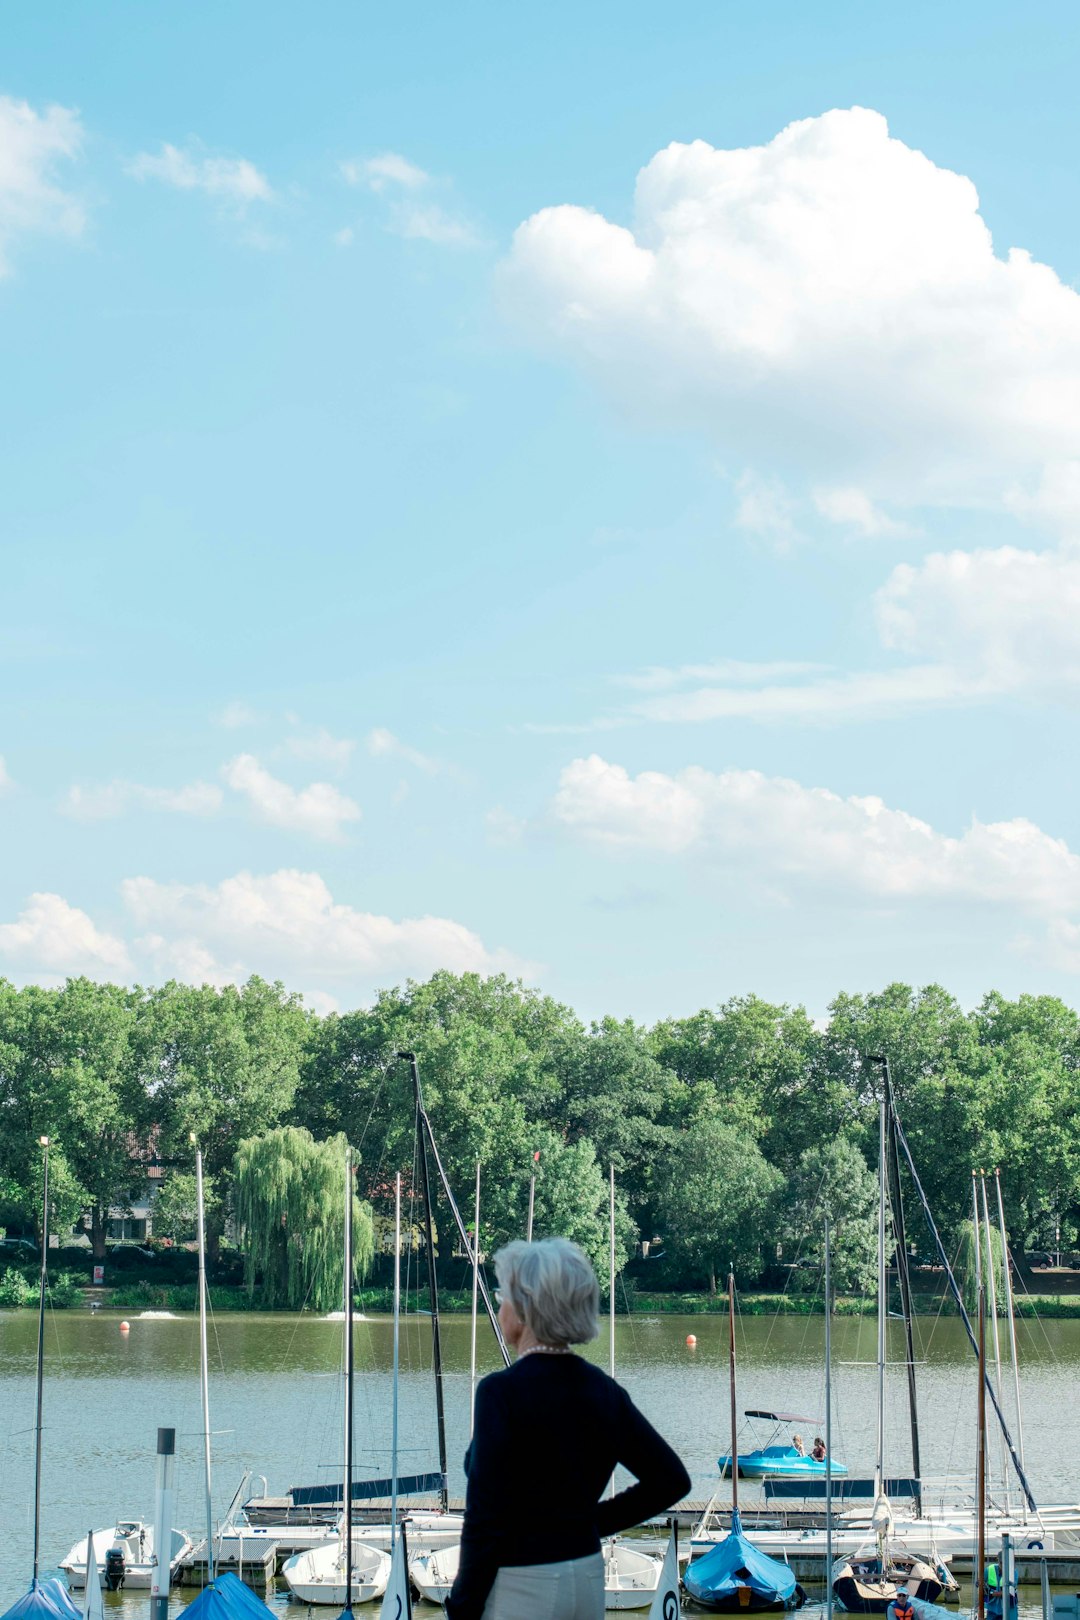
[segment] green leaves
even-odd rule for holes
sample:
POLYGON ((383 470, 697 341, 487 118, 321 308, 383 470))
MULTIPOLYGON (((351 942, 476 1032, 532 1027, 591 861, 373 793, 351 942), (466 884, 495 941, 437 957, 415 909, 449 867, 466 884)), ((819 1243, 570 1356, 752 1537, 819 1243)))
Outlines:
MULTIPOLYGON (((236 1153, 236 1213, 249 1290, 260 1284, 266 1304, 323 1311, 340 1307, 343 1296, 343 1269, 346 1138, 342 1135, 317 1143, 307 1130, 288 1126, 241 1142, 236 1153)), ((370 1266, 374 1252, 374 1225, 370 1206, 353 1198, 353 1249, 356 1271, 362 1277, 370 1266)))

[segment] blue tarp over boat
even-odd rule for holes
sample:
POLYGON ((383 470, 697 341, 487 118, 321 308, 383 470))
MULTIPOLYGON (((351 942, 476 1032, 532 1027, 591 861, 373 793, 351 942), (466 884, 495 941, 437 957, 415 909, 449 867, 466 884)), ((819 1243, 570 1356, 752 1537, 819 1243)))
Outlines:
POLYGON ((81 1614, 73 1602, 66 1586, 59 1579, 51 1578, 34 1582, 29 1590, 2 1616, 0 1620, 81 1620, 81 1614))
POLYGON ((707 1553, 691 1561, 682 1577, 685 1590, 700 1604, 717 1610, 730 1609, 794 1608, 801 1605, 804 1595, 788 1565, 761 1552, 744 1536, 739 1513, 734 1511, 730 1533, 707 1553))
POLYGON ((213 1584, 207 1587, 184 1611, 185 1620, 265 1620, 276 1613, 260 1600, 253 1591, 230 1571, 217 1576, 213 1584))

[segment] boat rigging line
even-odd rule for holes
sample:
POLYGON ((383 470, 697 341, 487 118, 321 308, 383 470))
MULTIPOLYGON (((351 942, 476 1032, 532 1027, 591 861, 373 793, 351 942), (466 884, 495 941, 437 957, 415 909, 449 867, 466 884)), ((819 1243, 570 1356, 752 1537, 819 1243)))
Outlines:
MULTIPOLYGON (((956 1304, 972 1349, 978 1356, 978 1345, 971 1321, 932 1213, 901 1123, 894 1110, 893 1118, 897 1141, 902 1151, 933 1242, 945 1272, 950 1291, 956 1304)), ((986 1374, 987 1390, 1030 1512, 1037 1514, 1038 1508, 1021 1459, 1012 1440, 1002 1408, 986 1374)))
MULTIPOLYGON (((420 1139, 424 1162, 426 1166, 428 1145, 460 1238, 466 1253, 471 1253, 471 1245, 467 1229, 452 1191, 438 1148, 424 1102, 416 1056, 411 1051, 398 1051, 396 1057, 411 1064, 418 1117, 421 1126, 420 1139)), ((505 1367, 509 1366, 511 1360, 485 1278, 480 1274, 478 1283, 479 1291, 494 1332, 505 1367)))

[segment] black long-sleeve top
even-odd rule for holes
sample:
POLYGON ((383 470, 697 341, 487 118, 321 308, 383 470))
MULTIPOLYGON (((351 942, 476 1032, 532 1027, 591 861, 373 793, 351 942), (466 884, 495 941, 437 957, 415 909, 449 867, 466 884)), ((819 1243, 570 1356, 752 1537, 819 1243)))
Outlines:
POLYGON ((691 1481, 679 1457, 636 1408, 625 1390, 598 1368, 574 1354, 554 1355, 541 1352, 524 1355, 507 1369, 488 1375, 477 1385, 473 1439, 465 1459, 468 1482, 459 1572, 445 1610, 449 1620, 479 1620, 499 1567, 560 1562, 597 1553, 602 1539, 656 1515, 688 1492, 691 1481), (617 1462, 632 1473, 638 1482, 609 1499, 600 1498, 617 1462))

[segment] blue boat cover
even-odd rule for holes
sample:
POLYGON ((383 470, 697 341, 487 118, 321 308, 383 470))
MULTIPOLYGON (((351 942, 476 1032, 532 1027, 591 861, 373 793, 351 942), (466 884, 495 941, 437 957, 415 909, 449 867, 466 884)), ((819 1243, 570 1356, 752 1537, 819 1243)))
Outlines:
POLYGON ((185 1620, 265 1620, 276 1613, 260 1600, 252 1590, 233 1573, 227 1571, 217 1576, 184 1611, 185 1620))
POLYGON ((2 1616, 0 1620, 81 1620, 81 1614, 73 1602, 66 1586, 55 1577, 32 1583, 30 1589, 2 1616))
POLYGON ((722 1541, 689 1564, 683 1578, 684 1588, 695 1600, 707 1604, 715 1604, 736 1594, 739 1588, 748 1586, 762 1598, 788 1606, 795 1605, 797 1582, 788 1565, 761 1552, 743 1534, 740 1517, 736 1510, 733 1514, 730 1533, 722 1541))

